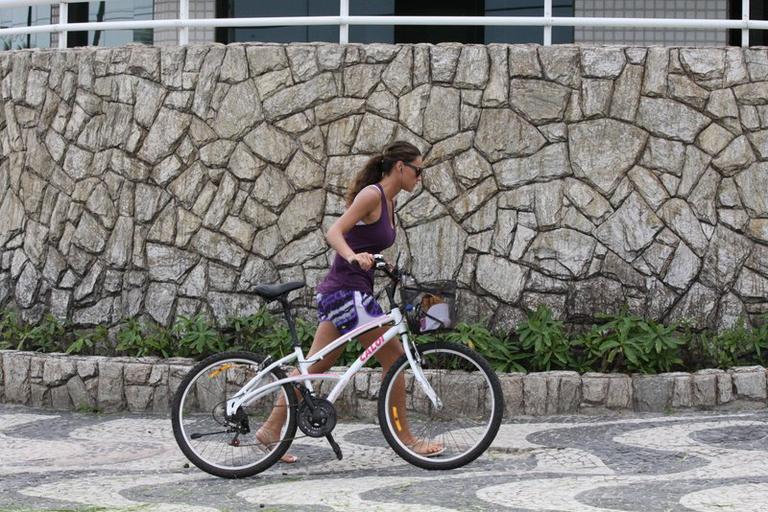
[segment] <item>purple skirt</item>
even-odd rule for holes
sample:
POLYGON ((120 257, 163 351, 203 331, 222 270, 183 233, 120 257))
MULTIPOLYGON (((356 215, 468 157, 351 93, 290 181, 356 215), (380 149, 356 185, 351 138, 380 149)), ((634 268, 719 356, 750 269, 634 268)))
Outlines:
POLYGON ((318 293, 316 297, 318 306, 318 321, 331 321, 341 334, 345 334, 359 326, 374 320, 384 314, 381 307, 370 294, 354 290, 340 290, 325 294, 318 293))

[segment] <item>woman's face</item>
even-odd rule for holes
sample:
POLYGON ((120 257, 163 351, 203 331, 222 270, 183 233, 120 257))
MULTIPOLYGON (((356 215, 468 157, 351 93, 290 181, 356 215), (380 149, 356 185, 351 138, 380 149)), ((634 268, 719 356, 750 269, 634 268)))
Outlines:
POLYGON ((398 165, 400 165, 402 173, 401 188, 411 193, 416 187, 418 183, 421 179, 421 175, 423 171, 423 164, 421 156, 409 162, 404 161, 400 161, 398 165))

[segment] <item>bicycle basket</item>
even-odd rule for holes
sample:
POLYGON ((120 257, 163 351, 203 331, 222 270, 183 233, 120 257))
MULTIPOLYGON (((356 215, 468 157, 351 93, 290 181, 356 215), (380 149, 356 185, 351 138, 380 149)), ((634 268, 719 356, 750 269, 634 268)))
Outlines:
POLYGON ((410 284, 401 286, 401 295, 404 307, 404 314, 408 322, 410 331, 416 334, 423 334, 453 328, 456 322, 455 304, 456 294, 456 283, 451 281, 437 281, 428 283, 410 284))

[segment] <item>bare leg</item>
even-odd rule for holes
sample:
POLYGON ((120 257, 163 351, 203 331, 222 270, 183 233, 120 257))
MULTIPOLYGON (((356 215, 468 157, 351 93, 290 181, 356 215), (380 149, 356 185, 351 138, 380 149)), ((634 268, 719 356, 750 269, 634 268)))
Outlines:
MULTIPOLYGON (((437 452, 443 449, 443 444, 425 439, 418 439, 412 433, 405 413, 406 409, 406 392, 404 375, 400 374, 394 382, 390 405, 398 410, 399 426, 395 430, 404 444, 412 447, 418 453, 426 455, 437 452)), ((382 367, 382 377, 388 372, 390 368, 404 353, 402 345, 398 343, 398 338, 394 338, 379 349, 375 356, 382 367)), ((360 336, 360 342, 366 348, 388 329, 384 327, 370 332, 360 336)))
MULTIPOLYGON (((256 438, 262 443, 268 446, 279 441, 280 437, 280 432, 287 419, 286 403, 284 397, 280 394, 272 411, 267 420, 255 434, 256 438)), ((340 336, 338 329, 330 322, 326 321, 320 323, 316 331, 312 345, 306 357, 308 357, 318 352, 340 336)), ((322 373, 330 368, 338 358, 343 350, 343 346, 312 365, 309 370, 312 373, 322 373)), ((286 454, 281 458, 281 462, 294 463, 299 459, 295 456, 290 454, 286 454)), ((301 372, 296 368, 290 375, 297 375, 301 372)))

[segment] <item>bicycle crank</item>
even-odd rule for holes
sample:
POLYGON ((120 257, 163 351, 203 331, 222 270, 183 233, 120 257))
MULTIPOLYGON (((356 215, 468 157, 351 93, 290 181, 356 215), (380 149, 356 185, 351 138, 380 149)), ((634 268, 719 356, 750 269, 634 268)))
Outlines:
POLYGON ((298 413, 298 426, 307 436, 317 438, 329 435, 335 427, 336 423, 336 413, 334 405, 326 399, 313 397, 309 397, 312 403, 310 404, 305 400, 300 407, 298 413))

